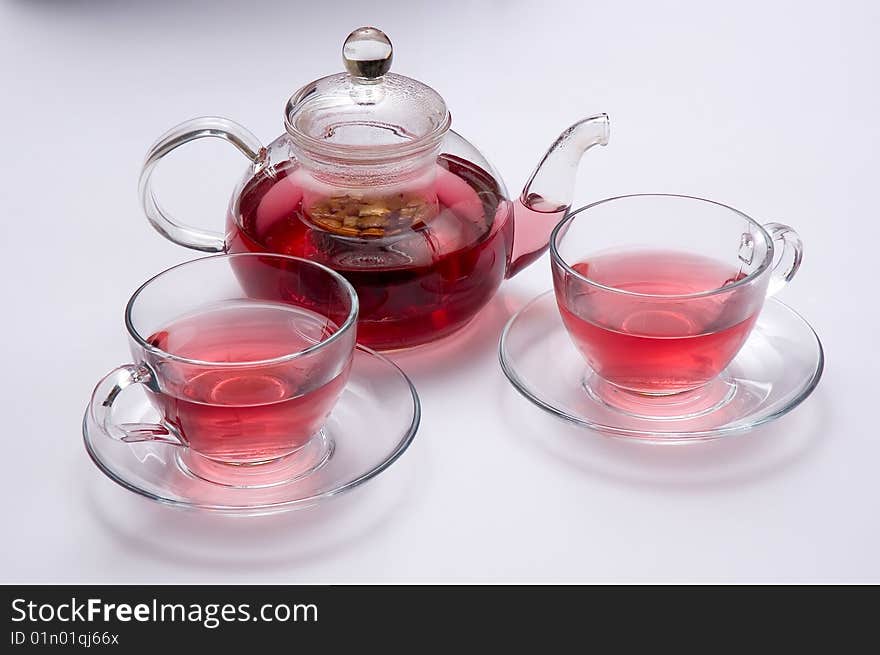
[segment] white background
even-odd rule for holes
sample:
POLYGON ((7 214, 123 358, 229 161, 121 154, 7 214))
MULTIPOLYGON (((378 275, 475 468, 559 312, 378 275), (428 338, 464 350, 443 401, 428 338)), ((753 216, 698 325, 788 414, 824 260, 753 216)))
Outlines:
MULTIPOLYGON (((0 133, 3 447, 0 582, 647 582, 880 581, 880 431, 877 427, 878 294, 876 285, 880 127, 880 7, 874 2, 432 2, 19 1, 0 4, 0 133), (587 155, 578 181, 577 204, 626 192, 681 192, 718 199, 761 219, 787 222, 799 229, 808 249, 800 275, 780 296, 810 319, 827 347, 827 371, 816 393, 791 415, 747 437, 690 447, 649 447, 607 440, 546 417, 510 388, 496 364, 496 342, 504 321, 528 299, 551 285, 546 257, 514 279, 443 358, 399 357, 421 393, 425 415, 412 449, 384 475, 349 496, 314 510, 260 519, 226 519, 169 510, 132 495, 102 477, 86 457, 79 432, 81 414, 95 380, 129 358, 122 323, 123 304, 140 281, 195 254, 166 242, 147 225, 136 200, 136 180, 146 148, 168 127, 193 116, 217 113, 243 122, 265 142, 281 133, 283 103, 301 84, 341 68, 340 46, 348 31, 364 23, 382 27, 395 43, 395 71, 424 80, 446 97, 457 129, 485 151, 515 194, 557 132, 581 116, 606 110, 613 120, 612 144, 587 155)), ((163 180, 172 210, 218 230, 230 190, 245 162, 226 144, 201 141, 173 158, 163 180)))

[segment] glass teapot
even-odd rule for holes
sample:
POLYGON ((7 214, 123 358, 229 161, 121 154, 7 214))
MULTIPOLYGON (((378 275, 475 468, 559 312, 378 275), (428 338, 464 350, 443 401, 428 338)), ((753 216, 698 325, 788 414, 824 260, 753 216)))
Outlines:
POLYGON ((496 292, 501 282, 537 259, 547 247, 550 232, 569 207, 578 161, 591 146, 608 144, 609 119, 603 114, 584 119, 565 130, 547 151, 516 202, 511 202, 503 183, 481 152, 450 128, 451 116, 442 97, 430 87, 410 78, 389 72, 392 60, 392 43, 379 29, 365 27, 353 31, 342 46, 346 71, 308 83, 289 99, 284 116, 286 132, 265 147, 245 128, 226 118, 206 117, 188 121, 165 133, 149 151, 140 178, 140 199, 149 222, 169 240, 193 249, 210 252, 266 251, 303 257, 340 271, 356 288, 360 302, 358 341, 381 350, 404 348, 434 341, 465 326, 496 292), (224 234, 185 226, 161 207, 151 186, 152 175, 159 161, 178 146, 201 137, 216 137, 229 141, 252 162, 232 194, 224 234))

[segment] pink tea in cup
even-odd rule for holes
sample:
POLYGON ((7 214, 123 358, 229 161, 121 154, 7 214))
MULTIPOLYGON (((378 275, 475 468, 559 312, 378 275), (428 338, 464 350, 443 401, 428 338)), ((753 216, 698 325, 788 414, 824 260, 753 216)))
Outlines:
POLYGON ((746 276, 731 264, 697 254, 667 250, 638 249, 596 255, 570 267, 595 284, 572 289, 561 285, 556 288, 558 304, 563 321, 576 346, 596 373, 618 387, 645 394, 669 394, 696 388, 712 380, 727 366, 743 345, 761 308, 735 289, 725 292, 725 288, 746 276), (717 289, 717 294, 697 295, 717 289))
POLYGON ((350 360, 341 368, 332 350, 301 357, 284 357, 289 353, 301 352, 322 342, 339 329, 328 318, 304 308, 280 303, 263 303, 246 300, 225 300, 174 320, 148 338, 149 344, 185 361, 169 359, 157 365, 164 382, 162 393, 150 392, 151 398, 167 421, 193 449, 202 455, 219 461, 244 462, 266 461, 295 452, 320 430, 344 386, 350 369, 350 360))

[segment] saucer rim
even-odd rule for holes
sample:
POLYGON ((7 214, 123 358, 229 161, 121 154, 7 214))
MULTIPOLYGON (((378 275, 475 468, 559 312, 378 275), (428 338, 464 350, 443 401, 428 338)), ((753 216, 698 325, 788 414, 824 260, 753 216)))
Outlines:
MULTIPOLYGON (((394 362, 380 353, 356 343, 354 357, 360 354, 376 358, 384 364, 392 367, 406 384, 410 392, 412 403, 412 416, 410 424, 392 450, 375 466, 343 484, 326 491, 297 499, 251 505, 217 505, 189 502, 157 495, 130 482, 113 471, 98 455, 90 439, 89 422, 89 412, 87 408, 82 421, 82 432, 85 449, 91 460, 104 475, 116 484, 133 493, 166 506, 181 509, 231 515, 249 515, 275 513, 312 507, 319 503, 341 495, 361 486, 376 477, 392 465, 411 445, 418 431, 421 420, 421 403, 416 389, 413 383, 403 370, 394 362)), ((101 438, 110 439, 106 435, 100 434, 101 438)))
MULTIPOLYGON (((776 298, 766 298, 765 305, 772 303, 789 312, 807 328, 814 338, 817 351, 816 367, 809 382, 797 396, 778 410, 754 422, 730 425, 706 430, 654 431, 623 428, 582 419, 560 410, 532 393, 516 373, 505 357, 505 342, 512 327, 518 318, 534 305, 542 301, 555 292, 551 289, 540 293, 518 310, 506 323, 499 339, 498 358, 502 371, 515 390, 535 405, 557 418, 604 437, 644 443, 671 444, 691 443, 714 440, 725 437, 742 435, 785 415, 797 407, 812 394, 822 377, 825 366, 825 353, 821 340, 813 327, 802 315, 787 304, 776 298)), ((589 366, 585 364, 585 370, 591 370, 589 366)))

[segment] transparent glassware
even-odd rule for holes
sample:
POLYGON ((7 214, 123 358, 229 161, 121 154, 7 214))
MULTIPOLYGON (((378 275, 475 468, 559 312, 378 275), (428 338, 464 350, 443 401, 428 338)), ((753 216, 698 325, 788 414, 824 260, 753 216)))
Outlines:
POLYGON ((406 348, 437 340, 464 327, 491 298, 505 278, 516 274, 547 249, 550 231, 570 205, 575 173, 581 157, 590 147, 608 143, 609 123, 605 114, 584 119, 564 131, 545 154, 517 200, 512 202, 499 175, 478 149, 451 129, 451 115, 440 94, 421 82, 390 72, 393 52, 389 38, 376 28, 360 28, 347 37, 342 50, 346 71, 311 82, 292 95, 283 113, 286 132, 265 146, 247 129, 225 118, 203 117, 182 123, 161 137, 148 153, 140 179, 141 200, 147 218, 160 233, 177 244, 206 252, 274 252, 308 258, 337 270, 353 284, 361 300, 358 341, 380 349, 406 348), (177 219, 160 205, 151 178, 159 162, 178 146, 207 136, 230 141, 250 163, 231 196, 224 232, 196 229, 177 219))
POLYGON ((208 257, 175 266, 150 279, 133 294, 124 313, 133 362, 114 369, 97 384, 89 406, 88 419, 97 432, 122 443, 157 442, 175 448, 179 466, 198 478, 231 486, 250 486, 266 479, 283 480, 285 474, 300 476, 325 464, 332 451, 321 430, 348 381, 355 345, 358 302, 352 285, 334 271, 314 262, 280 255, 248 253, 208 257), (139 384, 160 417, 156 422, 121 421, 113 410, 123 391, 139 384))
POLYGON ((554 290, 533 300, 510 319, 502 335, 499 352, 502 369, 515 388, 532 402, 558 417, 610 435, 661 443, 697 441, 738 434, 787 413, 814 391, 824 368, 823 348, 815 332, 800 315, 774 299, 764 302, 795 276, 804 255, 801 241, 794 229, 779 223, 760 224, 742 212, 717 202, 674 194, 640 194, 607 199, 570 213, 553 231, 550 245, 554 290))
MULTIPOLYGON (((420 422, 419 400, 413 385, 399 367, 382 355, 358 345, 354 352, 349 377, 336 405, 309 450, 283 460, 278 465, 238 466, 234 477, 225 476, 220 482, 195 475, 182 459, 182 450, 177 446, 154 440, 128 443, 107 437, 87 410, 83 421, 83 437, 86 450, 98 469, 110 479, 127 490, 167 506, 239 516, 262 515, 306 508, 321 504, 373 480, 403 455, 415 438, 420 422), (369 438, 364 438, 364 425, 370 425, 369 438)), ((121 420, 139 424, 155 422, 157 410, 143 394, 125 393, 116 401, 114 411, 121 420)))
POLYGON ((577 347, 597 376, 590 390, 600 396, 627 397, 627 393, 660 396, 689 392, 711 382, 725 369, 745 342, 766 299, 794 276, 802 260, 801 240, 792 228, 775 222, 761 225, 740 211, 716 202, 686 196, 642 194, 612 198, 571 213, 554 230, 550 243, 554 287, 562 318, 577 347))
POLYGON ((554 291, 548 291, 534 299, 513 316, 505 327, 500 341, 499 356, 502 369, 515 390, 539 408, 574 425, 610 436, 647 443, 680 444, 718 439, 739 435, 783 416, 801 404, 817 388, 824 369, 824 352, 818 336, 806 320, 792 309, 773 297, 767 301, 752 330, 749 338, 725 370, 712 382, 694 391, 662 396, 641 395, 606 387, 607 395, 595 395, 591 390, 597 380, 573 342, 561 319, 554 291))

